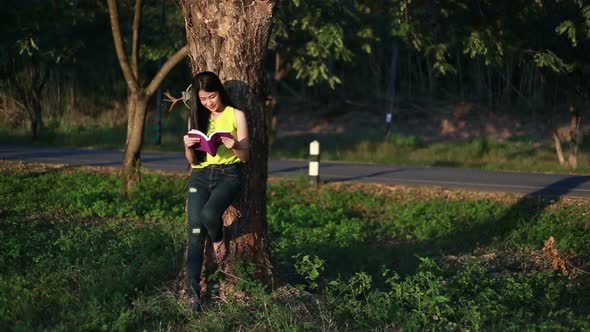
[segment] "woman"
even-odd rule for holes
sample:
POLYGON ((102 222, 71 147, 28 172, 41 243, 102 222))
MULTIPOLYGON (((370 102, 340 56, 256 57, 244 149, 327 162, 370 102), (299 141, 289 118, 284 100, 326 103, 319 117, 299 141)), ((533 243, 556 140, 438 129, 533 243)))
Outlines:
POLYGON ((197 129, 208 135, 215 131, 229 131, 232 137, 220 137, 221 143, 215 156, 194 149, 201 143, 199 138, 184 136, 185 155, 191 166, 191 173, 188 185, 188 239, 187 270, 189 305, 192 310, 198 309, 200 290, 200 276, 202 268, 205 244, 207 237, 212 241, 217 264, 225 258, 226 248, 222 233, 223 227, 222 214, 237 196, 241 188, 239 165, 249 159, 249 148, 247 122, 244 112, 234 108, 218 76, 211 72, 202 72, 193 77, 191 91, 191 106, 189 120, 189 129, 197 129))

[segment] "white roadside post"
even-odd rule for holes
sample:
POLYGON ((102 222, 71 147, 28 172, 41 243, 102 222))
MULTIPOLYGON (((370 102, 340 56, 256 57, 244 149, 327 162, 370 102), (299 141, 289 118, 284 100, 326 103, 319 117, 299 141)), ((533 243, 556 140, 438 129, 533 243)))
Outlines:
POLYGON ((309 154, 310 152, 309 168, 309 172, 310 184, 317 186, 319 183, 319 162, 320 148, 320 144, 316 139, 310 143, 309 154))
POLYGON ((391 109, 386 115, 385 124, 386 122, 386 132, 385 136, 387 140, 391 135, 392 133, 392 119, 393 115, 391 109))

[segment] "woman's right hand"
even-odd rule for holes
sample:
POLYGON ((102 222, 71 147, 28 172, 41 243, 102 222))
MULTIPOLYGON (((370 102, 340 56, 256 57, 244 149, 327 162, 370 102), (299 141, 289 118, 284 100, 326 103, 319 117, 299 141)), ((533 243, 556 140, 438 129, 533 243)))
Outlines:
POLYGON ((183 139, 185 147, 187 149, 192 147, 195 145, 200 143, 200 138, 194 138, 187 136, 189 135, 184 135, 183 139))

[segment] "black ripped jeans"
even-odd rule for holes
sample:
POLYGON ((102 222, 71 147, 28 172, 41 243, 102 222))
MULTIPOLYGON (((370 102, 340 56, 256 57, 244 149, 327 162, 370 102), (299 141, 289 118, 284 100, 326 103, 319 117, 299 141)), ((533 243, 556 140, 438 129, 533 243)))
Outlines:
POLYGON ((230 165, 211 165, 201 169, 192 169, 188 185, 188 234, 187 275, 189 296, 198 295, 200 291, 199 283, 203 262, 205 242, 207 235, 214 243, 222 240, 223 221, 222 216, 227 208, 239 194, 241 187, 239 163, 230 165))

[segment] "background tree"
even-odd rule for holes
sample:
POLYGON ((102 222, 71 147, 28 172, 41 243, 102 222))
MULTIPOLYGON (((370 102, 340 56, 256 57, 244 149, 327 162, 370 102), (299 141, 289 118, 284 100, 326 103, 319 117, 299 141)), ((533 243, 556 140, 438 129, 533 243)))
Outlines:
POLYGON ((0 85, 3 100, 9 98, 27 112, 31 135, 34 140, 38 138, 43 127, 43 112, 44 106, 43 93, 51 74, 55 74, 66 66, 77 60, 81 48, 85 46, 85 42, 80 38, 89 24, 91 16, 89 6, 82 5, 79 7, 70 2, 56 2, 38 1, 28 2, 9 0, 1 2, 0 9, 6 16, 0 23, 0 30, 2 34, 0 41, 0 85))
POLYGON ((149 102, 168 73, 186 57, 188 48, 184 46, 179 49, 166 61, 147 86, 143 86, 139 68, 140 60, 140 46, 141 24, 143 4, 143 0, 136 0, 133 9, 133 16, 131 47, 131 55, 128 59, 125 49, 121 30, 117 0, 107 0, 112 32, 115 48, 120 66, 126 83, 128 92, 127 103, 127 136, 122 170, 123 182, 123 190, 127 198, 131 196, 130 190, 140 178, 140 154, 143 143, 146 115, 149 102))
POLYGON ((347 62, 352 60, 352 53, 345 44, 345 33, 344 28, 348 18, 352 17, 348 6, 341 1, 335 0, 316 1, 304 0, 292 0, 282 2, 278 8, 277 19, 271 37, 268 49, 274 51, 275 57, 275 71, 273 78, 278 81, 293 69, 297 79, 303 80, 307 85, 311 86, 321 82, 326 82, 332 87, 342 82, 334 67, 335 62, 347 62))
MULTIPOLYGON (((564 69, 572 74, 573 78, 570 78, 569 109, 570 116, 569 137, 566 138, 569 150, 567 156, 564 153, 562 139, 555 128, 553 132, 553 137, 558 160, 562 166, 576 169, 578 164, 577 158, 583 139, 583 133, 580 128, 581 117, 580 110, 585 108, 584 101, 589 99, 590 91, 590 85, 586 79, 590 73, 590 64, 581 61, 571 54, 568 54, 569 61, 572 61, 570 65, 560 66, 551 65, 555 63, 560 64, 564 62, 553 54, 546 52, 544 56, 550 59, 549 64, 552 69, 557 72, 563 72, 559 69, 564 69)), ((590 42, 590 5, 585 4, 581 1, 574 1, 572 10, 566 13, 571 17, 566 17, 555 29, 558 34, 567 37, 573 49, 584 49, 588 50, 590 42)), ((538 55, 537 59, 541 61, 540 65, 543 65, 543 55, 538 55)))
MULTIPOLYGON (((285 112, 310 109, 329 120, 350 110, 385 114, 392 106, 400 117, 420 116, 428 120, 446 115, 446 109, 462 102, 472 105, 475 115, 510 113, 528 127, 537 127, 542 137, 551 138, 550 126, 561 125, 573 101, 583 120, 590 90, 588 29, 590 12, 588 4, 581 0, 561 1, 485 1, 449 0, 439 1, 393 0, 378 2, 367 0, 325 1, 285 0, 278 9, 268 52, 276 61, 267 62, 267 77, 274 77, 274 92, 282 97, 296 96, 300 98, 278 99, 279 106, 286 100, 285 112), (396 46, 398 67, 393 76, 394 58, 396 46), (391 97, 390 86, 395 86, 395 98, 391 97)), ((49 139, 63 131, 104 126, 102 117, 108 117, 109 126, 123 126, 119 109, 132 105, 130 82, 137 80, 137 86, 147 88, 149 83, 141 79, 157 75, 159 59, 170 57, 185 44, 183 22, 178 4, 171 0, 146 2, 142 8, 141 42, 137 48, 137 78, 120 80, 119 53, 101 46, 112 41, 106 2, 64 1, 22 1, 8 0, 0 3, 6 18, 1 22, 0 55, 0 121, 4 127, 19 133, 25 128, 35 137, 43 124, 42 139, 49 139), (165 38, 160 30, 161 4, 166 6, 165 38)), ((127 67, 133 72, 133 56, 134 28, 136 1, 119 0, 119 26, 123 47, 118 47, 129 54, 127 67)), ((174 69, 177 80, 167 80, 174 90, 185 88, 188 74, 174 69)), ((124 138, 127 147, 126 164, 133 165, 132 151, 142 145, 128 137, 124 138)))
POLYGON ((264 83, 263 66, 271 29, 273 14, 277 1, 273 0, 248 2, 233 0, 216 1, 196 0, 180 0, 186 28, 191 70, 193 74, 206 70, 218 73, 236 107, 246 112, 248 121, 250 144, 250 158, 245 168, 245 175, 241 197, 236 204, 230 207, 224 216, 225 236, 231 240, 223 271, 235 275, 237 263, 245 261, 255 265, 255 277, 269 283, 272 279, 272 275, 267 238, 266 201, 268 142, 267 132, 268 114, 263 107, 264 97, 264 83))

